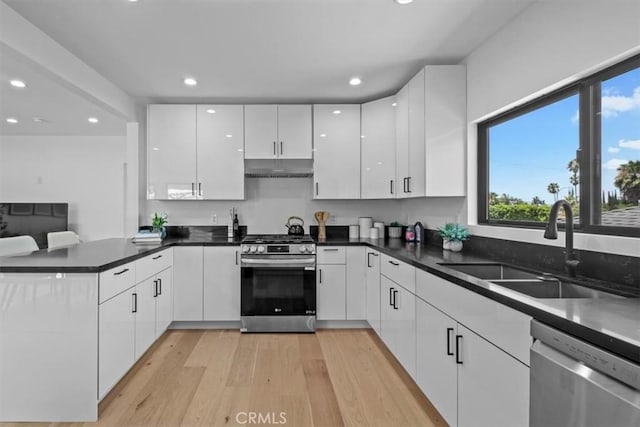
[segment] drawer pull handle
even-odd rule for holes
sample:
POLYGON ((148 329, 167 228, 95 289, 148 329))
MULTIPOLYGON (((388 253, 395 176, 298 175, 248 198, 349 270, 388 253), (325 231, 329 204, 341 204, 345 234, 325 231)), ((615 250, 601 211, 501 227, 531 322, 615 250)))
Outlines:
POLYGON ((162 257, 164 255, 158 255, 154 257, 151 258, 154 260, 156 260, 162 257))
POLYGON ((461 348, 460 350, 461 345, 462 335, 456 335, 456 364, 463 364, 463 362, 461 356, 461 348))
POLYGON ((397 302, 398 304, 397 298, 398 292, 399 291, 394 289, 393 292, 393 307, 396 311, 399 308, 397 302))
POLYGON ((447 343, 446 348, 447 346, 447 355, 450 356, 454 355, 454 354, 451 348, 451 333, 453 332, 454 328, 446 328, 447 332, 446 337, 447 343))
POLYGON ((339 248, 324 248, 323 251, 328 252, 335 252, 339 251, 339 248))
POLYGON ((159 294, 159 285, 158 280, 155 280, 153 281, 154 285, 154 293, 153 297, 156 298, 159 294))
POLYGON ((397 262, 396 262, 389 260, 388 262, 393 265, 396 266, 398 266, 401 265, 397 262))
POLYGON ((118 272, 113 273, 114 276, 123 274, 129 271, 129 269, 127 268, 124 269, 118 272))

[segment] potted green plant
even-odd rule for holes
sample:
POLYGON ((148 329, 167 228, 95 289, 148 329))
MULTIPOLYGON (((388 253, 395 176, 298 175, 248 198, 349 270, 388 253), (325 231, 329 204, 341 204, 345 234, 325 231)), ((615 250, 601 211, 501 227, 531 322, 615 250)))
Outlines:
POLYGON ((390 223, 388 231, 389 238, 400 238, 402 234, 402 224, 400 224, 400 223, 395 221, 390 223))
POLYGON ((447 250, 451 250, 456 252, 461 250, 463 246, 462 242, 469 239, 470 235, 468 229, 460 224, 454 223, 448 223, 443 226, 438 228, 439 233, 443 240, 443 249, 447 250))
POLYGON ((159 214, 155 212, 151 222, 152 231, 155 232, 160 232, 163 239, 166 235, 166 230, 165 225, 167 222, 167 218, 168 218, 166 214, 159 214))

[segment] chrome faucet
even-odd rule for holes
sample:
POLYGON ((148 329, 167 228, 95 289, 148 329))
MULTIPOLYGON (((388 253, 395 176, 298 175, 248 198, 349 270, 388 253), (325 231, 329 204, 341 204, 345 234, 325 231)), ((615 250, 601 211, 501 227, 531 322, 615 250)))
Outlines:
POLYGON ((566 218, 565 231, 565 269, 570 277, 576 277, 576 272, 579 262, 573 248, 573 214, 570 204, 565 200, 559 200, 551 207, 549 220, 545 230, 544 237, 546 239, 558 239, 557 220, 558 212, 561 207, 564 209, 566 218))

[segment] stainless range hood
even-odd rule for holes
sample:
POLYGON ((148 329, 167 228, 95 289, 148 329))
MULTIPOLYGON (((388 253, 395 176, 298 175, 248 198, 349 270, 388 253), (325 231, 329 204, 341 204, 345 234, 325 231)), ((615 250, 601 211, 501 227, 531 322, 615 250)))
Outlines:
POLYGON ((307 178, 313 176, 313 160, 309 159, 249 159, 245 161, 245 176, 251 178, 307 178))

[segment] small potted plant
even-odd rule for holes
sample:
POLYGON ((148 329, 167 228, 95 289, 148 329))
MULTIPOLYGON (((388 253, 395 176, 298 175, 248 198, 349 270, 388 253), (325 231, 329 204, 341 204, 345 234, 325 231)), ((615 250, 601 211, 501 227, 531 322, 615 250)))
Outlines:
POLYGON ((400 238, 402 234, 402 224, 398 223, 400 222, 391 222, 389 226, 388 233, 389 238, 400 238))
POLYGON ((470 236, 469 231, 463 226, 459 224, 455 223, 448 223, 443 226, 438 228, 439 233, 443 240, 443 249, 447 250, 451 250, 455 252, 462 250, 464 240, 468 240, 470 236))
POLYGON ((167 214, 159 214, 155 212, 151 222, 152 232, 160 232, 163 239, 166 235, 166 230, 165 225, 167 222, 167 214))

